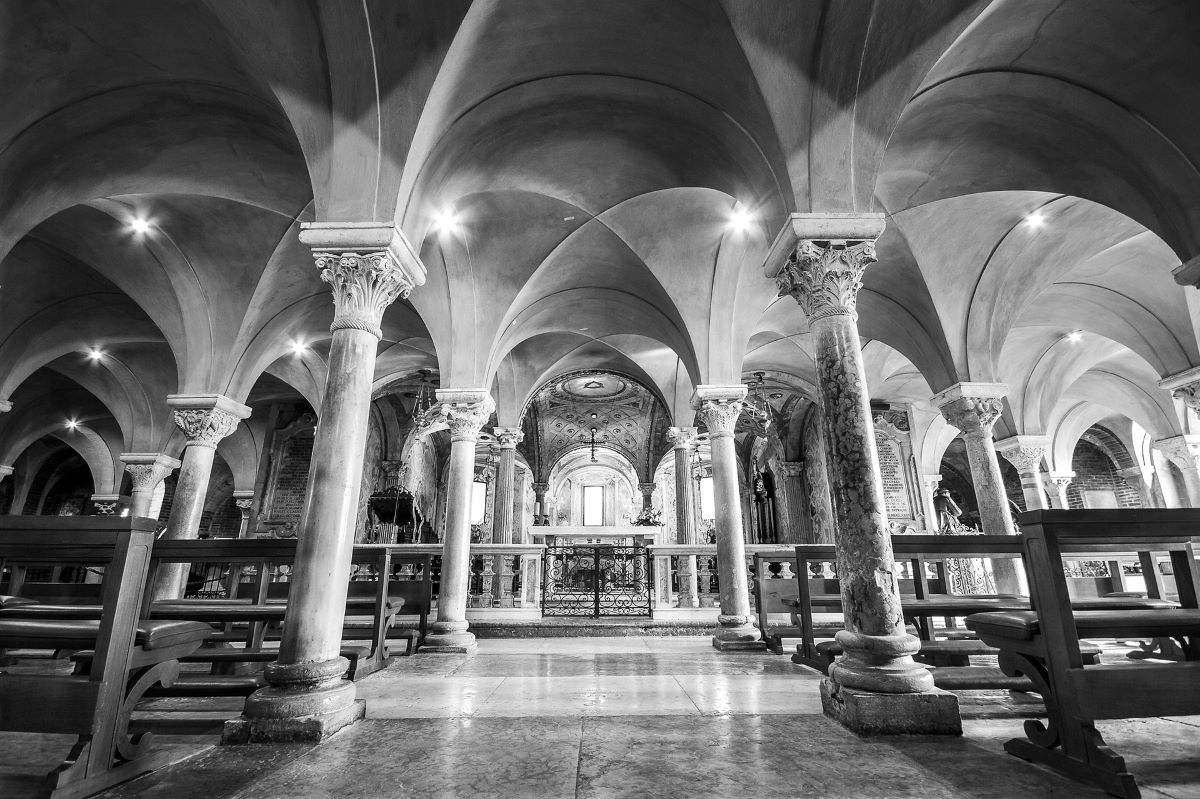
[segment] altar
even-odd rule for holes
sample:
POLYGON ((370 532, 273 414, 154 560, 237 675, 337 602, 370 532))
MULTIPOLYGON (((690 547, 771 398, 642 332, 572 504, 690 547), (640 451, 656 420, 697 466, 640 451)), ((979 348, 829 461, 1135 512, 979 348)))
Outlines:
POLYGON ((532 526, 528 528, 531 539, 533 543, 551 546, 563 546, 597 544, 605 544, 621 546, 645 546, 666 543, 671 543, 661 539, 664 529, 660 526, 594 526, 532 526))

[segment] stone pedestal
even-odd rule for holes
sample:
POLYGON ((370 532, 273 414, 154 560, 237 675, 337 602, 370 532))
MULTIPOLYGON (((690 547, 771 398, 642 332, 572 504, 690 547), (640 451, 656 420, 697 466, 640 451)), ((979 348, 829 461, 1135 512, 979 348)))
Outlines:
POLYGON ((766 645, 754 623, 754 615, 749 600, 744 535, 735 446, 733 435, 736 422, 743 409, 747 388, 743 385, 713 386, 697 386, 692 405, 699 413, 708 430, 711 452, 720 602, 719 626, 712 639, 713 647, 723 651, 762 651, 766 645))
POLYGON ((380 326, 385 308, 424 281, 423 267, 399 231, 390 226, 305 224, 300 240, 312 247, 321 279, 331 286, 335 310, 326 386, 319 416, 279 658, 264 672, 269 685, 247 699, 242 717, 225 723, 224 743, 321 741, 364 715, 364 704, 355 698, 355 685, 342 677, 349 663, 340 655, 342 629, 361 484, 375 357, 381 334, 380 326))
POLYGON ((420 651, 424 654, 455 653, 473 654, 477 649, 476 637, 469 632, 466 617, 470 572, 470 532, 471 486, 474 474, 475 450, 480 431, 496 407, 486 389, 444 389, 436 392, 451 435, 451 447, 447 481, 447 510, 437 617, 420 651))
POLYGON ((767 276, 775 278, 782 295, 791 295, 806 312, 813 335, 818 387, 827 451, 839 573, 846 629, 836 634, 845 654, 832 665, 822 689, 825 713, 858 732, 891 732, 960 733, 956 700, 934 689, 932 674, 912 659, 921 642, 905 632, 896 567, 893 558, 855 309, 864 269, 874 261, 874 239, 884 230, 882 215, 817 215, 793 214, 773 246, 766 265, 767 276))
POLYGON ((1043 460, 1050 446, 1050 440, 1042 436, 1017 435, 996 443, 994 448, 1001 454, 1017 469, 1020 478, 1027 510, 1044 509, 1049 507, 1044 486, 1041 479, 1041 468, 1043 460))
MULTIPOLYGON (((174 420, 187 439, 164 538, 177 540, 197 538, 206 498, 217 443, 235 431, 240 421, 250 416, 250 409, 224 396, 214 395, 169 395, 167 401, 174 411, 174 420)), ((177 599, 183 596, 189 564, 160 565, 152 592, 153 600, 177 599)))
POLYGON ((157 453, 122 453, 120 457, 130 475, 131 485, 130 515, 136 517, 149 517, 155 489, 162 480, 181 465, 179 460, 157 453))
MULTIPOLYGON (((692 545, 699 543, 696 517, 694 512, 693 481, 691 477, 691 455, 697 443, 697 430, 693 427, 670 427, 666 434, 673 445, 676 519, 676 544, 692 545)), ((696 555, 679 556, 677 568, 679 608, 698 608, 699 602, 696 555)))

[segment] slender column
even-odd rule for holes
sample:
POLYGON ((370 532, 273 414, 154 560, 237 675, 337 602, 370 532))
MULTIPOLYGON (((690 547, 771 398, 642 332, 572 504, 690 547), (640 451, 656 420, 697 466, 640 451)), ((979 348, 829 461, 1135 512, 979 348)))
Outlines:
POLYGON ((836 546, 845 626, 835 637, 846 653, 833 664, 821 686, 824 712, 859 733, 962 733, 956 696, 934 688, 932 674, 912 659, 921 646, 919 640, 905 631, 896 569, 891 544, 857 321, 856 302, 865 268, 875 260, 875 240, 883 230, 882 215, 811 215, 793 214, 769 254, 765 272, 776 280, 780 295, 791 295, 805 311, 813 336, 819 401, 821 405, 836 533, 836 546))
POLYGON ((93 515, 108 516, 115 516, 121 499, 119 494, 92 494, 91 500, 93 515))
POLYGON ((1046 437, 1017 435, 995 444, 996 450, 1006 458, 1017 470, 1020 477, 1027 510, 1044 509, 1049 507, 1044 486, 1041 479, 1041 466, 1046 453, 1050 445, 1050 440, 1046 437))
POLYGON ((1127 484, 1139 491, 1139 497, 1143 508, 1154 508, 1155 504, 1152 487, 1153 473, 1153 467, 1135 466, 1118 470, 1118 474, 1125 480, 1127 484))
MULTIPOLYGON (((675 490, 676 530, 676 544, 694 545, 699 543, 697 523, 693 497, 693 481, 691 477, 691 454, 697 443, 697 429, 693 427, 672 427, 667 429, 667 436, 673 445, 675 490)), ((677 568, 679 608, 699 608, 699 594, 697 572, 697 560, 695 555, 679 556, 677 568)))
MULTIPOLYGON (((235 431, 240 421, 250 415, 250 409, 224 396, 215 395, 168 395, 167 402, 174 410, 174 422, 184 433, 187 439, 164 538, 174 540, 197 539, 217 444, 235 431)), ((158 569, 153 595, 156 601, 183 597, 189 564, 164 564, 158 569)))
POLYGON ((808 526, 806 522, 807 512, 803 505, 801 482, 804 466, 803 462, 791 462, 777 461, 774 465, 773 470, 776 480, 776 499, 775 506, 778 543, 785 545, 804 543, 808 526))
POLYGON ((1189 507, 1200 507, 1200 435, 1187 434, 1157 441, 1154 446, 1176 466, 1183 475, 1189 507))
POLYGON ((549 524, 549 512, 547 508, 547 501, 546 496, 549 488, 549 484, 545 482, 534 482, 532 485, 535 496, 535 514, 533 524, 541 526, 549 524))
POLYGON ((1075 477, 1075 471, 1068 471, 1066 472, 1049 472, 1046 474, 1053 486, 1053 491, 1051 491, 1051 508, 1065 509, 1069 508, 1069 502, 1067 492, 1068 487, 1075 477))
POLYGON ((513 542, 522 544, 528 542, 528 536, 525 527, 525 521, 527 473, 523 470, 515 469, 513 500, 513 542))
POLYGON ((523 439, 523 433, 517 428, 494 427, 493 432, 499 444, 499 455, 495 485, 494 510, 494 521, 492 543, 509 544, 513 543, 514 507, 514 499, 516 476, 515 461, 516 447, 523 439))
POLYGON ((743 399, 748 391, 744 385, 703 385, 697 387, 691 404, 698 411, 708 430, 711 452, 720 604, 719 625, 712 640, 713 646, 720 650, 762 650, 764 644, 754 623, 749 600, 748 576, 745 564, 745 543, 734 438, 734 427, 744 407, 743 399))
POLYGON ((250 531, 250 524, 255 495, 253 490, 235 490, 232 495, 236 506, 239 510, 240 514, 240 522, 238 538, 248 538, 250 531))
POLYGON ((181 465, 179 460, 156 453, 122 453, 119 459, 126 464, 126 470, 130 475, 132 487, 130 506, 130 515, 136 517, 145 517, 149 515, 154 492, 159 483, 167 476, 181 465))
POLYGON ((922 479, 922 485, 923 489, 922 500, 925 507, 926 521, 926 532, 935 533, 939 532, 939 524, 938 515, 935 509, 934 500, 935 493, 942 479, 942 474, 923 474, 922 479))
POLYGON ((451 444, 447 482, 447 514, 442 556, 441 576, 437 618, 420 651, 427 653, 475 653, 477 646, 474 635, 468 631, 466 617, 470 572, 470 509, 476 445, 482 428, 495 408, 494 403, 485 389, 444 389, 436 392, 451 435, 451 444))
POLYGON ((639 482, 638 487, 642 497, 642 503, 641 510, 648 512, 653 510, 653 495, 656 488, 656 484, 652 482, 639 482))
POLYGON ((374 224, 309 223, 302 226, 301 241, 311 247, 321 279, 331 287, 334 310, 326 384, 316 432, 279 659, 265 668, 269 686, 248 697, 242 718, 226 722, 223 738, 227 743, 320 741, 364 716, 364 702, 355 698, 355 685, 343 678, 349 662, 340 655, 347 586, 358 509, 374 367, 384 310, 424 281, 424 268, 396 228, 374 224))

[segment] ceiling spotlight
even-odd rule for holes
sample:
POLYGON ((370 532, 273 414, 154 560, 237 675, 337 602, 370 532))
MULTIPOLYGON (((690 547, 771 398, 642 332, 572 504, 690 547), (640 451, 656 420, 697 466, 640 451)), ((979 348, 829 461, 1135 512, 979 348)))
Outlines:
POLYGON ((1066 336, 1067 340, 1072 343, 1077 343, 1081 341, 1083 336, 1082 331, 1073 331, 1066 336))
POLYGON ((735 205, 730 215, 728 224, 730 228, 736 232, 748 232, 751 228, 754 222, 754 216, 750 210, 739 201, 735 205))
POLYGON ((102 350, 96 347, 92 347, 87 353, 88 358, 94 362, 98 362, 102 358, 104 354, 102 350))
POLYGON ((74 431, 80 424, 74 419, 68 419, 66 422, 66 429, 74 431))
POLYGON ((307 349, 307 345, 303 342, 299 340, 294 340, 290 346, 291 351, 293 354, 298 356, 303 354, 307 349))
POLYGON ((136 235, 141 236, 150 232, 151 224, 149 220, 143 217, 135 217, 129 221, 129 230, 136 235))
POLYGON ((457 233, 460 228, 460 220, 458 215, 450 206, 435 213, 433 222, 435 230, 439 233, 444 235, 457 233))
POLYGON ((1025 217, 1025 221, 1028 226, 1034 229, 1042 228, 1046 222, 1045 218, 1042 212, 1039 210, 1031 213, 1025 217))

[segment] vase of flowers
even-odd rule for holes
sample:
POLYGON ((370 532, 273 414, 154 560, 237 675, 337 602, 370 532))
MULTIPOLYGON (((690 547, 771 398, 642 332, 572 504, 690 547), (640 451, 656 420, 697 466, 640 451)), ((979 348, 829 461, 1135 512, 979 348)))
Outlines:
POLYGON ((662 513, 661 509, 647 508, 643 508, 632 522, 632 526, 661 526, 662 513))

